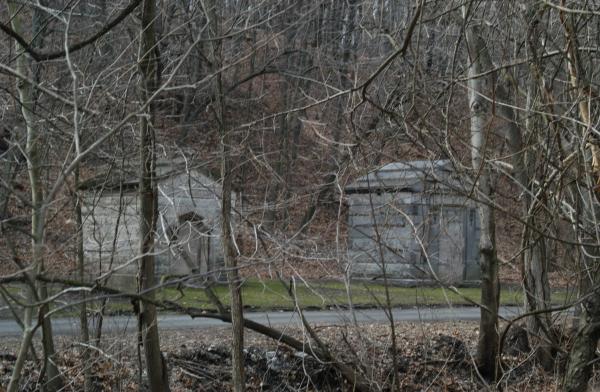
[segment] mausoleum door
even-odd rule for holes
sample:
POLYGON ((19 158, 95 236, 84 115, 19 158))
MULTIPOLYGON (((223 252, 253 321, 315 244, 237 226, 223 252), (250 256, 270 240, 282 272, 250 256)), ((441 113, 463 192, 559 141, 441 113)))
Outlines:
POLYGON ((210 236, 205 228, 203 231, 199 233, 198 244, 196 258, 196 262, 199 269, 201 273, 208 273, 214 270, 215 265, 214 267, 211 263, 210 258, 210 236))
POLYGON ((442 207, 439 211, 439 224, 438 277, 443 281, 447 283, 458 283, 462 281, 464 272, 465 250, 465 209, 460 207, 442 207))
POLYGON ((210 243, 210 230, 206 228, 202 222, 201 217, 194 215, 193 219, 185 219, 187 215, 180 218, 178 223, 169 228, 170 234, 170 247, 173 254, 174 258, 171 262, 171 273, 177 275, 200 274, 206 278, 215 266, 210 265, 211 254, 210 243))

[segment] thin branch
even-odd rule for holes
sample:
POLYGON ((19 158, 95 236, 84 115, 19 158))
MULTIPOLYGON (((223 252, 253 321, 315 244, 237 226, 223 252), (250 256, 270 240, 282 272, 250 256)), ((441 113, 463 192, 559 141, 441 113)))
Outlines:
MULTIPOLYGON (((55 92, 44 87, 34 81, 16 70, 4 64, 0 63, 0 71, 3 71, 8 74, 31 85, 33 87, 69 106, 75 108, 76 104, 68 99, 55 92)), ((98 115, 101 113, 88 109, 84 108, 80 108, 80 110, 93 115, 98 115)))
POLYGON ((543 0, 544 4, 550 7, 566 13, 585 15, 591 15, 600 16, 600 11, 596 11, 580 9, 569 8, 561 5, 555 4, 550 1, 546 0, 543 0))
POLYGON ((141 2, 141 0, 133 0, 130 4, 117 15, 117 17, 107 24, 101 29, 90 37, 74 44, 68 47, 68 49, 45 53, 36 51, 24 38, 7 25, 0 22, 0 30, 17 41, 21 46, 34 60, 39 61, 51 60, 63 57, 67 52, 72 53, 82 49, 88 45, 94 42, 106 34, 126 18, 141 2))

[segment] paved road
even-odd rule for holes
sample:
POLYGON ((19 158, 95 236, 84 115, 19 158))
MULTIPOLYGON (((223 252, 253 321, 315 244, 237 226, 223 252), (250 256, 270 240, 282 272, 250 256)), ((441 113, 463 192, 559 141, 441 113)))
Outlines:
MULTIPOLYGON (((478 320, 480 313, 479 308, 473 307, 457 307, 449 308, 394 309, 393 313, 395 321, 437 321, 460 320, 478 320)), ((204 328, 227 325, 225 323, 215 319, 201 318, 192 319, 188 316, 178 315, 160 315, 159 320, 159 327, 163 330, 182 330, 196 328, 204 328)), ((245 314, 246 318, 262 323, 280 326, 284 325, 297 326, 301 324, 296 312, 274 312, 249 312, 245 314)), ((352 319, 349 311, 342 311, 328 310, 326 311, 308 311, 304 313, 309 322, 323 324, 342 324, 352 319)), ((135 331, 136 326, 136 319, 131 316, 114 316, 105 318, 103 330, 115 333, 135 331)), ((79 321, 75 318, 58 318, 52 320, 53 332, 57 335, 74 335, 79 333, 79 321)), ((367 309, 363 310, 356 310, 356 317, 359 322, 383 322, 387 320, 383 311, 375 309, 367 309)), ((13 320, 0 320, 0 337, 18 336, 21 332, 20 328, 13 320)), ((520 307, 501 307, 500 314, 505 317, 514 317, 520 313, 520 307)))

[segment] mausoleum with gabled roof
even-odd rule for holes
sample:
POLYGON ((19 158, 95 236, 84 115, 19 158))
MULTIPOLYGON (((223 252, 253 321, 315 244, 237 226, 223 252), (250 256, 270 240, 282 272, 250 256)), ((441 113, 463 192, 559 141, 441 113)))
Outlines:
MULTIPOLYGON (((158 161, 156 165, 157 203, 157 230, 155 240, 156 275, 185 276, 193 273, 202 278, 214 280, 222 278, 223 257, 220 222, 221 210, 221 183, 198 165, 194 165, 185 160, 158 161)), ((140 249, 139 234, 139 204, 137 166, 105 168, 99 175, 82 183, 80 189, 83 193, 83 218, 84 248, 87 270, 93 280, 100 276, 110 276, 113 283, 131 282, 135 279, 140 249)))
POLYGON ((478 281, 480 277, 479 258, 479 246, 480 228, 478 212, 475 203, 468 197, 469 185, 454 169, 449 160, 423 160, 387 164, 356 179, 344 189, 349 203, 348 224, 348 262, 353 278, 381 279, 386 273, 388 278, 401 283, 412 284, 440 281, 449 284, 468 284, 478 281))

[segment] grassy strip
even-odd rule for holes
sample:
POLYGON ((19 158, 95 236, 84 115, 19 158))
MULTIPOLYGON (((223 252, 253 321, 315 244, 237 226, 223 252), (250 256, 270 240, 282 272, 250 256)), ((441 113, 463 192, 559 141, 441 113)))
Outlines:
MULTIPOLYGON (((470 304, 468 300, 480 302, 480 288, 460 288, 460 292, 466 299, 440 287, 402 287, 390 286, 392 306, 397 307, 438 306, 461 306, 470 304)), ((249 279, 244 282, 242 289, 243 300, 246 308, 259 311, 272 310, 286 310, 293 309, 294 305, 285 288, 279 281, 249 279)), ((348 307, 349 302, 346 287, 342 282, 318 282, 298 283, 296 290, 300 306, 304 309, 325 309, 335 307, 348 307)), ((183 305, 204 308, 215 312, 215 307, 209 300, 204 290, 195 288, 181 288, 167 287, 158 291, 158 298, 176 301, 183 305)), ((353 282, 350 287, 352 303, 355 307, 375 307, 384 302, 384 285, 376 283, 353 282)), ((522 305, 524 300, 522 289, 509 287, 501 290, 501 305, 522 305)), ((108 305, 108 313, 117 313, 130 312, 132 308, 130 303, 118 300, 111 300, 108 305)), ((229 306, 229 296, 227 285, 214 285, 213 291, 225 306, 229 306)), ((553 303, 562 304, 570 298, 566 290, 555 290, 552 295, 553 303)), ((76 315, 75 309, 60 313, 64 316, 76 315)), ((20 290, 17 286, 8 288, 17 297, 20 290)))
MULTIPOLYGON (((392 305, 396 307, 468 305, 469 301, 447 290, 437 287, 389 287, 392 305)), ((277 281, 269 281, 247 280, 244 284, 242 290, 244 305, 248 308, 259 310, 286 309, 291 309, 294 305, 282 284, 277 281)), ((305 309, 324 309, 337 306, 348 306, 348 295, 344 284, 340 282, 308 282, 308 284, 297 284, 297 294, 300 306, 305 309)), ((384 303, 384 285, 375 283, 353 283, 350 288, 353 305, 359 307, 375 307, 380 303, 384 303)), ((214 310, 214 306, 209 302, 204 290, 187 288, 180 291, 174 288, 162 289, 159 295, 164 299, 175 300, 184 305, 204 307, 208 309, 214 310)), ((522 305, 524 300, 522 290, 515 288, 504 288, 501 293, 501 305, 522 305)), ((480 288, 463 288, 459 290, 462 295, 470 300, 480 302, 480 288)), ((217 285, 212 289, 223 304, 229 305, 229 298, 226 286, 217 285)), ((553 297, 554 302, 561 303, 566 299, 566 291, 557 291, 553 297)))

